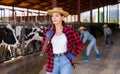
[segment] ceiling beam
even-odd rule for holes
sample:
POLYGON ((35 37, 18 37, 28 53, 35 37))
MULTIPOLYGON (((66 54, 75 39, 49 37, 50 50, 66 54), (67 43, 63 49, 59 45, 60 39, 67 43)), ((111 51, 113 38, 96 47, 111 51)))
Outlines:
POLYGON ((13 7, 17 6, 21 3, 27 1, 25 0, 16 0, 16 1, 10 4, 9 5, 9 6, 13 6, 13 7))

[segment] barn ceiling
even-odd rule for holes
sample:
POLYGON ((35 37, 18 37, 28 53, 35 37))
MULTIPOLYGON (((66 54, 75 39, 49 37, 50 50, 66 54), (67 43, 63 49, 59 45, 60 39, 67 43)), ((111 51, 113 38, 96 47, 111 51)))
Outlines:
MULTIPOLYGON (((0 5, 12 6, 17 7, 26 8, 30 9, 41 10, 45 11, 52 8, 52 1, 54 0, 0 0, 0 5)), ((91 9, 91 5, 92 6, 92 10, 93 9, 104 6, 111 4, 112 6, 112 4, 116 4, 118 0, 81 0, 80 3, 81 12, 87 11, 91 9)), ((57 0, 57 5, 58 7, 62 7, 63 9, 67 11, 71 14, 77 14, 77 6, 78 2, 77 1, 79 0, 57 0)))

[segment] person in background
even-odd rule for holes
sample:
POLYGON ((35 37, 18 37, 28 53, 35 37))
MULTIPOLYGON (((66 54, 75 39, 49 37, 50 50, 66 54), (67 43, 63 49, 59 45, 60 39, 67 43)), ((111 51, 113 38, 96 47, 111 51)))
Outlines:
POLYGON ((65 11, 61 8, 60 7, 56 7, 50 10, 48 10, 48 14, 51 15, 52 20, 53 24, 53 29, 47 29, 43 36, 42 48, 47 38, 51 33, 52 35, 52 36, 45 50, 46 53, 48 53, 48 57, 46 67, 46 72, 47 70, 46 74, 72 74, 72 66, 74 66, 73 62, 72 61, 73 58, 77 57, 77 56, 80 52, 83 46, 82 40, 79 36, 75 31, 75 30, 67 26, 66 25, 63 20, 63 19, 69 15, 69 13, 65 11), (74 45, 76 45, 76 48, 73 49, 74 45))
POLYGON ((106 47, 109 46, 109 39, 112 46, 113 44, 112 36, 112 32, 111 29, 107 26, 109 25, 105 24, 103 25, 104 31, 105 41, 105 45, 106 47))
POLYGON ((100 60, 100 54, 96 44, 96 40, 94 36, 88 32, 84 26, 80 26, 82 27, 79 27, 78 31, 80 32, 80 39, 81 37, 83 42, 85 45, 86 41, 89 41, 89 43, 87 47, 86 54, 84 60, 84 62, 88 62, 90 53, 93 47, 94 51, 95 49, 96 55, 97 60, 100 60))

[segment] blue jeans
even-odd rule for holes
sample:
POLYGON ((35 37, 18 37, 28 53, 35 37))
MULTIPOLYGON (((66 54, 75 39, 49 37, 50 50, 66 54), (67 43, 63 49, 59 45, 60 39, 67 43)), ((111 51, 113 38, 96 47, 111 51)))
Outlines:
POLYGON ((64 55, 58 57, 54 57, 54 62, 53 71, 51 72, 46 72, 46 74, 72 74, 72 66, 68 58, 64 55))
POLYGON ((108 35, 106 35, 105 42, 106 45, 108 45, 108 41, 110 40, 110 43, 113 44, 112 38, 112 34, 108 35))
POLYGON ((96 54, 100 54, 96 44, 96 39, 94 37, 90 42, 87 48, 86 55, 90 55, 90 53, 93 47, 94 51, 95 49, 96 54))

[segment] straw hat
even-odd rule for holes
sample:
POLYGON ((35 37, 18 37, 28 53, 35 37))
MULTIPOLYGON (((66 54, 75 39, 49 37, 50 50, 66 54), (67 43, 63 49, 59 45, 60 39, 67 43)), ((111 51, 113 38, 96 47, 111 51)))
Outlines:
POLYGON ((60 7, 54 7, 54 8, 47 11, 50 16, 52 13, 59 13, 63 15, 65 17, 66 17, 70 14, 66 11, 65 11, 60 7))
POLYGON ((78 31, 87 29, 83 26, 82 26, 80 27, 79 27, 78 31))
POLYGON ((107 27, 109 25, 105 24, 104 23, 103 27, 107 27))

